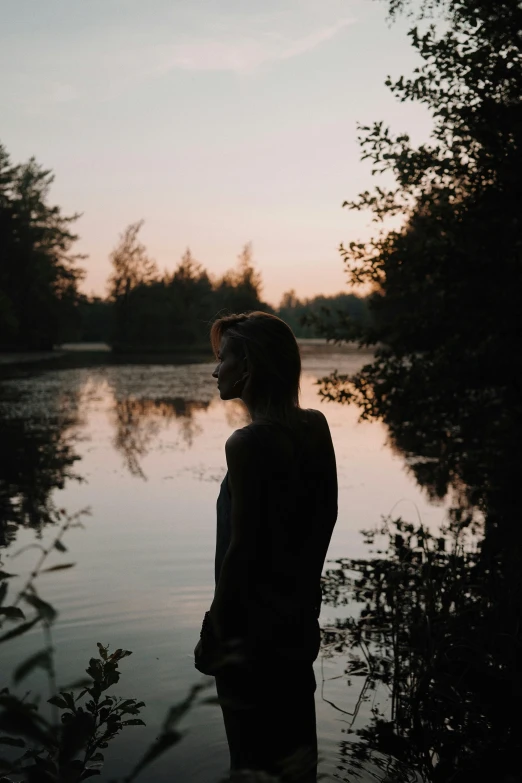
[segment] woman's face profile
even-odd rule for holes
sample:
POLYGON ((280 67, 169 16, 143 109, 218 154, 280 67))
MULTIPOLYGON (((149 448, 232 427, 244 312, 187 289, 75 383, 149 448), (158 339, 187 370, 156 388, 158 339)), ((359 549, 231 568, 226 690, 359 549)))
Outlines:
POLYGON ((240 397, 246 379, 243 379, 243 375, 246 370, 245 361, 236 354, 233 349, 230 341, 225 335, 221 340, 218 356, 218 363, 211 377, 217 378, 217 384, 220 394, 222 400, 234 399, 240 397))

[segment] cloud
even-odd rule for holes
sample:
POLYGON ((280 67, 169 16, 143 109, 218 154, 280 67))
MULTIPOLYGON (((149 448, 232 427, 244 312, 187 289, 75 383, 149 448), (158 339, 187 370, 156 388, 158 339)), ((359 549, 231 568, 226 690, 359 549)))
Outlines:
POLYGON ((269 63, 287 60, 311 51, 332 38, 356 20, 349 18, 343 18, 330 25, 316 30, 308 34, 292 38, 278 34, 261 32, 258 36, 238 36, 231 40, 218 40, 214 38, 198 38, 157 48, 155 53, 156 65, 151 72, 162 73, 177 69, 204 71, 231 71, 242 72, 251 71, 269 63))
MULTIPOLYGON (((260 11, 259 4, 245 5, 240 13, 215 12, 214 0, 198 0, 195 6, 189 6, 190 11, 171 10, 171 14, 156 18, 146 14, 130 19, 122 26, 99 23, 88 30, 76 27, 74 36, 57 35, 51 46, 44 37, 38 37, 31 45, 32 57, 20 72, 12 72, 9 84, 0 88, 0 97, 31 114, 40 114, 48 105, 60 110, 76 100, 81 103, 110 101, 166 74, 176 72, 224 72, 248 75, 264 67, 305 55, 343 33, 355 20, 346 16, 346 5, 350 0, 267 0, 260 11)), ((15 57, 6 52, 7 61, 15 57)), ((170 0, 160 0, 170 6, 170 0)))

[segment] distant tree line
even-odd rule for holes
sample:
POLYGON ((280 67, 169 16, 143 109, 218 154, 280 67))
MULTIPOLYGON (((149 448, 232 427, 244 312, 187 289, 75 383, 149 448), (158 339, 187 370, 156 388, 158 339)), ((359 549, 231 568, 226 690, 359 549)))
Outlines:
POLYGON ((254 309, 273 310, 261 297, 261 279, 253 264, 251 246, 247 244, 239 256, 236 268, 228 271, 221 277, 213 278, 193 256, 188 248, 173 273, 160 273, 156 264, 149 256, 145 247, 139 240, 138 235, 143 221, 139 221, 128 226, 121 236, 119 243, 111 254, 112 273, 109 279, 109 301, 111 310, 108 328, 108 341, 116 351, 138 350, 143 351, 171 350, 175 348, 207 344, 211 321, 223 311, 254 309))
POLYGON ((219 277, 210 275, 187 248, 174 272, 161 273, 139 238, 142 220, 128 226, 122 234, 118 244, 111 254, 112 273, 109 279, 109 293, 106 300, 84 297, 79 304, 79 319, 74 339, 81 341, 106 341, 117 351, 168 351, 184 347, 207 346, 211 321, 221 314, 259 309, 276 314, 287 321, 297 337, 315 337, 320 335, 315 326, 306 324, 305 319, 311 313, 321 313, 325 318, 328 310, 337 315, 347 313, 356 320, 365 323, 368 315, 365 299, 351 294, 340 294, 331 297, 321 296, 303 300, 298 299, 294 290, 285 293, 277 309, 262 299, 262 279, 254 264, 251 244, 246 244, 240 254, 236 266, 219 277))
POLYGON ((324 328, 325 323, 336 323, 344 318, 351 318, 362 327, 369 324, 370 315, 367 298, 350 293, 341 293, 329 296, 319 295, 311 298, 299 299, 296 295, 295 290, 291 290, 283 294, 276 314, 288 323, 298 338, 316 338, 322 336, 323 332, 315 325, 315 316, 319 317, 324 328))
POLYGON ((299 300, 293 290, 284 294, 279 307, 275 308, 263 300, 261 275, 253 263, 252 245, 246 244, 239 255, 236 266, 220 276, 211 275, 187 249, 174 271, 161 273, 138 237, 143 221, 132 223, 125 229, 110 256, 112 270, 108 283, 108 297, 87 296, 78 290, 85 273, 78 263, 85 257, 71 251, 78 237, 70 228, 80 215, 64 216, 59 207, 49 204, 49 190, 54 178, 51 172, 40 167, 33 157, 25 164, 12 165, 5 148, 0 145, 0 351, 48 350, 64 342, 107 342, 116 351, 167 351, 208 345, 209 324, 221 314, 259 309, 277 314, 288 322, 298 337, 321 336, 318 328, 305 320, 313 314, 325 314, 328 308, 339 317, 347 313, 358 322, 367 323, 366 299, 350 294, 299 300))

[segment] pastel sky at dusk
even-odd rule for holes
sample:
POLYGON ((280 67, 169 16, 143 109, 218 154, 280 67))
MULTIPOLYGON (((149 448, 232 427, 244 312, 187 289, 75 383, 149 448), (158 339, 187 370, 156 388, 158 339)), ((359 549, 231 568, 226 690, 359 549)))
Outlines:
POLYGON ((85 291, 104 295, 110 267, 109 254, 126 225, 143 217, 142 240, 161 269, 174 269, 186 247, 214 275, 233 266, 244 243, 252 241, 255 263, 263 275, 265 300, 277 305, 283 292, 293 287, 301 297, 349 290, 338 244, 369 236, 369 216, 344 210, 341 202, 372 186, 371 165, 360 161, 356 124, 384 120, 394 131, 408 131, 415 142, 427 139, 432 122, 421 106, 398 103, 384 85, 385 77, 411 73, 418 60, 407 39, 405 20, 388 26, 385 3, 376 0, 71 0, 2 0, 0 6, 0 140, 16 163, 33 156, 56 175, 50 198, 68 214, 79 211, 77 252, 87 253, 85 291))

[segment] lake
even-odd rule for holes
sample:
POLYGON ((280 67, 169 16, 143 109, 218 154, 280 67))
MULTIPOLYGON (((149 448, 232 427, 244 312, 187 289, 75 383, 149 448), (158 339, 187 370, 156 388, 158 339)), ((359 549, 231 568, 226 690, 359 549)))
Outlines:
MULTIPOLYGON (((68 552, 51 554, 48 565, 74 561, 76 567, 39 576, 38 592, 60 612, 52 630, 59 685, 80 678, 98 642, 134 651, 121 664, 122 679, 113 692, 147 703, 141 714, 147 727, 129 727, 107 748, 103 780, 129 770, 158 731, 168 707, 182 699, 192 685, 206 679, 193 667, 193 654, 204 612, 209 608, 213 593, 216 497, 226 469, 224 443, 233 430, 249 422, 244 407, 237 401, 221 402, 212 375, 214 363, 156 364, 106 364, 70 369, 26 369, 23 375, 0 382, 0 414, 14 445, 23 433, 26 451, 15 458, 29 461, 17 480, 42 485, 30 502, 44 504, 46 493, 69 514, 90 507, 82 527, 68 530, 64 539, 68 552)), ((320 408, 329 421, 337 459, 339 486, 339 515, 327 558, 367 556, 361 530, 371 528, 391 512, 434 529, 445 519, 445 506, 431 504, 409 470, 404 458, 387 443, 387 431, 380 423, 359 422, 356 408, 320 401, 316 381, 336 368, 341 373, 353 372, 372 358, 370 353, 324 346, 320 341, 301 341, 303 364, 301 406, 320 408)), ((362 685, 355 677, 350 685, 343 673, 347 660, 324 647, 316 662, 316 699, 320 768, 327 780, 342 780, 343 746, 368 719, 372 708, 387 709, 387 693, 377 690, 356 709, 362 685)), ((227 771, 228 751, 219 707, 198 703, 183 720, 184 739, 139 778, 160 783, 183 781, 206 783, 219 780, 227 771)), ((34 543, 38 534, 31 528, 20 528, 11 544, 1 552, 5 570, 18 574, 10 589, 19 589, 39 556, 33 547, 14 557, 18 549, 34 543)), ((1 647, 3 679, 23 659, 45 645, 39 628, 1 647)), ((47 699, 47 680, 41 672, 34 672, 18 690, 39 692, 47 699)), ((383 780, 370 760, 360 769, 360 781, 383 780)), ((321 623, 326 627, 342 611, 323 605, 321 623)), ((52 541, 54 529, 45 525, 41 531, 42 544, 52 541)), ((14 457, 4 454, 6 470, 14 457)))

